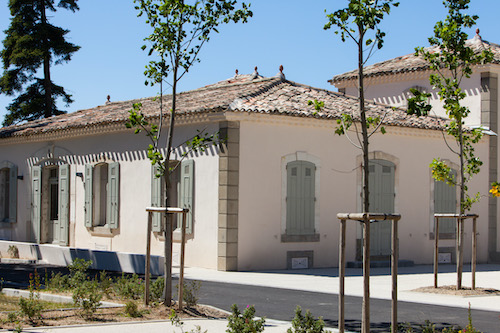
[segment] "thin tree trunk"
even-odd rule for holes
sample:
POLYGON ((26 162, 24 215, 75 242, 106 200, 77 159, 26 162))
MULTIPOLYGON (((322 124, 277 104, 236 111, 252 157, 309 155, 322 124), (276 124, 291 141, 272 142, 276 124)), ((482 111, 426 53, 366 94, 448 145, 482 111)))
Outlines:
POLYGON ((457 252, 458 250, 457 263, 457 290, 462 289, 463 254, 464 228, 462 217, 465 212, 464 205, 465 197, 464 158, 464 150, 462 128, 462 118, 457 119, 459 134, 460 158, 460 200, 459 221, 457 231, 456 230, 457 235, 456 236, 458 241, 457 252))
MULTIPOLYGON (((366 117, 365 110, 363 62, 364 29, 362 25, 358 25, 359 34, 358 53, 358 73, 359 95, 359 104, 363 144, 362 142, 363 158, 363 173, 364 177, 363 192, 363 213, 369 213, 369 170, 368 147, 368 138, 366 117)), ((370 222, 365 218, 364 224, 363 259, 364 293, 363 297, 362 320, 362 333, 369 333, 370 329, 370 288, 369 284, 370 272, 370 222)))
MULTIPOLYGON (((165 281, 163 298, 166 306, 170 306, 172 298, 172 260, 173 230, 173 219, 167 216, 166 222, 164 250, 165 258, 164 268, 165 276, 165 281)), ((174 68, 173 69, 172 102, 172 106, 170 116, 170 122, 167 134, 167 147, 166 156, 164 164, 165 172, 165 187, 167 190, 170 183, 171 174, 169 166, 170 166, 170 156, 172 148, 175 121, 176 101, 176 95, 178 60, 176 59, 174 68)), ((166 207, 169 207, 170 200, 168 195, 168 191, 166 191, 165 202, 166 207)))
POLYGON ((42 29, 45 31, 43 35, 43 45, 44 59, 43 63, 44 79, 45 105, 44 116, 46 119, 52 115, 52 86, 50 74, 50 51, 48 45, 48 41, 46 35, 47 23, 45 3, 45 0, 41 0, 40 3, 42 29))
POLYGON ((362 27, 359 27, 360 37, 358 47, 358 68, 359 100, 359 104, 361 123, 362 136, 363 166, 363 173, 364 177, 363 184, 363 212, 368 213, 369 211, 369 163, 368 148, 369 144, 366 118, 365 107, 364 87, 363 70, 363 36, 362 27))

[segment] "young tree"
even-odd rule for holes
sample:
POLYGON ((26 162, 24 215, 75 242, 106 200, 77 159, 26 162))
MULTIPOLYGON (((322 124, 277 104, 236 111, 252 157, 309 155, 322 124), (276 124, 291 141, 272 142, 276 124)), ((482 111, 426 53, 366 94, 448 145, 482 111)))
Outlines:
MULTIPOLYGON (((472 205, 479 200, 479 192, 471 197, 468 192, 468 183, 475 174, 479 173, 482 163, 474 153, 474 145, 482 138, 482 129, 469 129, 464 126, 464 121, 470 112, 469 108, 461 105, 461 101, 467 96, 461 88, 462 79, 471 77, 473 66, 490 62, 493 58, 492 51, 485 49, 477 52, 467 44, 467 35, 463 30, 474 25, 478 17, 468 15, 463 13, 468 7, 470 0, 446 0, 442 2, 448 10, 447 20, 437 22, 434 28, 434 36, 429 38, 430 48, 416 47, 416 55, 423 57, 429 64, 430 69, 434 72, 430 75, 429 82, 436 90, 450 121, 445 128, 446 134, 455 139, 456 146, 451 145, 446 142, 447 146, 459 159, 458 179, 454 177, 450 167, 444 161, 437 158, 431 163, 432 175, 434 179, 445 182, 450 185, 459 187, 460 199, 459 218, 471 209, 472 205)), ((412 89, 414 97, 409 100, 408 109, 408 114, 427 115, 432 108, 427 101, 431 94, 422 92, 412 89)), ((462 264, 457 258, 458 273, 457 288, 461 288, 461 274, 462 264)), ((459 252, 461 253, 463 244, 463 222, 460 226, 459 252)))
MULTIPOLYGON (((130 112, 128 127, 136 127, 136 133, 144 130, 152 142, 148 149, 148 156, 153 164, 158 166, 165 181, 165 188, 168 188, 172 170, 169 168, 174 134, 177 92, 177 85, 181 78, 188 73, 193 64, 200 60, 199 53, 202 47, 209 39, 213 32, 218 32, 218 27, 222 24, 241 21, 245 23, 252 13, 244 2, 240 9, 236 9, 237 0, 198 0, 187 3, 183 0, 134 0, 140 16, 145 15, 147 24, 153 29, 153 33, 144 39, 149 43, 143 46, 143 50, 148 50, 149 54, 157 57, 146 66, 146 85, 159 85, 159 124, 151 124, 140 111, 141 105, 137 104, 130 112), (163 85, 165 81, 171 88, 171 108, 168 115, 164 115, 163 99, 163 85), (160 152, 162 123, 164 116, 169 116, 169 125, 167 129, 165 156, 160 152)), ((165 283, 163 297, 167 306, 171 305, 172 291, 171 268, 172 246, 172 222, 167 218, 167 225, 164 230, 165 234, 165 283)), ((192 149, 203 146, 208 142, 213 142, 213 136, 199 134, 190 143, 192 149)), ((169 207, 170 198, 165 194, 165 207, 169 207)))
MULTIPOLYGON (((385 130, 381 127, 382 121, 379 117, 367 117, 365 108, 364 85, 364 76, 363 72, 364 66, 375 48, 380 49, 383 45, 385 33, 380 30, 378 26, 385 15, 390 13, 391 6, 397 7, 399 3, 392 0, 350 0, 348 7, 327 15, 328 21, 324 27, 325 31, 333 27, 337 29, 335 33, 340 35, 343 42, 350 38, 356 44, 358 51, 358 87, 359 115, 355 117, 345 113, 338 122, 340 124, 335 133, 347 135, 349 128, 354 124, 359 143, 355 143, 349 139, 356 147, 362 150, 363 156, 363 213, 369 213, 369 139, 380 127, 383 134, 385 130), (361 139, 357 128, 356 121, 358 116, 361 127, 361 139), (370 126, 375 128, 369 133, 370 126)), ((364 287, 362 333, 368 333, 370 325, 369 314, 369 285, 367 282, 364 287)), ((369 245, 370 223, 364 222, 364 256, 369 256, 369 245)), ((369 264, 363 267, 365 277, 369 277, 369 264)), ((315 106, 317 108, 317 101, 315 106)))
MULTIPOLYGON (((77 51, 80 47, 66 41, 65 36, 69 31, 50 24, 47 18, 47 11, 56 12, 56 0, 9 0, 9 7, 12 17, 10 27, 5 31, 6 36, 3 42, 4 48, 0 53, 3 62, 4 72, 0 80, 0 92, 10 96, 20 93, 7 108, 8 112, 3 122, 4 126, 10 125, 23 121, 29 121, 41 118, 45 118, 65 113, 56 107, 56 99, 61 98, 68 105, 73 102, 71 95, 65 92, 64 88, 53 83, 50 74, 50 64, 61 64, 70 60, 73 53, 77 51), (43 70, 43 78, 34 77, 41 66, 43 70), (28 87, 24 86, 31 83, 28 87)), ((76 0, 59 0, 57 6, 74 12, 79 9, 76 0)))

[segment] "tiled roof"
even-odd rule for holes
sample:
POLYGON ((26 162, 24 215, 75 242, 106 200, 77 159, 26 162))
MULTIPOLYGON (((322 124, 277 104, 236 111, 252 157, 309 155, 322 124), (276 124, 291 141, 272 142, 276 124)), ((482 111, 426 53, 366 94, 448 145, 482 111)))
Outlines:
MULTIPOLYGON (((423 58, 412 53, 407 55, 398 57, 371 65, 364 68, 364 73, 365 77, 371 77, 389 75, 427 70, 429 68, 429 64, 423 58)), ((490 49, 493 54, 493 63, 500 64, 500 45, 492 43, 482 40, 480 36, 477 35, 473 38, 466 41, 466 45, 472 48, 475 52, 479 53, 486 49, 490 49)), ((333 84, 343 81, 357 79, 358 69, 334 76, 329 82, 333 84)), ((426 48, 427 51, 438 52, 438 47, 435 46, 426 48)))
MULTIPOLYGON (((357 99, 337 93, 300 84, 277 77, 264 78, 252 75, 238 75, 232 78, 204 87, 195 90, 179 93, 177 101, 177 114, 184 115, 217 112, 231 112, 267 114, 324 119, 338 119, 341 114, 349 112, 357 115, 357 99), (307 102, 314 99, 325 102, 325 108, 320 112, 316 114, 313 106, 308 106, 307 102)), ((151 97, 129 101, 113 102, 94 108, 2 128, 0 130, 0 138, 30 136, 82 128, 124 123, 128 120, 129 112, 132 108, 133 103, 141 102, 143 106, 141 110, 145 116, 151 118, 158 117, 159 107, 159 100, 154 101, 151 97)), ((440 118, 408 116, 403 109, 393 109, 385 105, 371 103, 367 103, 367 110, 372 115, 382 115, 388 112, 384 120, 385 125, 430 129, 439 129, 444 120, 440 118)), ((164 98, 164 110, 170 110, 171 96, 167 94, 164 98)))

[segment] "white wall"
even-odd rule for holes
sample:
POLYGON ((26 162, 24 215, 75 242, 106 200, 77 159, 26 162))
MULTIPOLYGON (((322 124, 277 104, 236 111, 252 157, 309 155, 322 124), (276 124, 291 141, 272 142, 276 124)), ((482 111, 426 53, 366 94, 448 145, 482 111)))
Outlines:
MULTIPOLYGON (((314 267, 338 266, 339 221, 336 217, 337 213, 359 212, 361 207, 360 190, 360 174, 356 161, 360 151, 350 145, 346 138, 335 135, 333 122, 326 127, 326 122, 304 119, 288 124, 285 117, 270 117, 271 122, 241 122, 239 223, 238 264, 240 270, 286 268, 286 251, 299 251, 314 250, 314 267), (320 241, 307 243, 281 243, 281 222, 285 207, 281 207, 282 190, 281 177, 281 157, 298 151, 306 152, 320 159, 320 197, 316 200, 319 207, 319 227, 320 241)), ((418 263, 432 263, 433 242, 430 238, 431 224, 431 178, 429 165, 434 157, 447 158, 454 161, 455 157, 448 151, 440 133, 421 130, 386 128, 388 133, 384 135, 378 134, 372 137, 370 151, 380 151, 395 156, 400 162, 396 167, 396 213, 402 214, 400 225, 400 258, 412 260, 418 263)), ((479 225, 479 261, 486 261, 487 247, 487 200, 483 200, 473 209, 480 214, 479 225)), ((477 149, 477 153, 484 160, 483 173, 475 177, 471 190, 487 195, 487 144, 484 140, 477 149)), ((355 260, 356 222, 348 222, 347 260, 355 260)), ((466 258, 470 258, 470 242, 466 241, 466 258)), ((442 242, 443 247, 449 243, 442 242)))
MULTIPOLYGON (((18 182, 18 221, 9 228, 0 229, 0 238, 22 241, 35 241, 31 231, 31 178, 28 163, 29 157, 44 154, 54 144, 57 151, 64 153, 59 157, 69 160, 71 177, 70 190, 70 247, 134 253, 145 253, 146 245, 147 216, 145 208, 151 205, 151 164, 147 156, 148 141, 143 134, 135 135, 128 130, 118 133, 95 135, 70 139, 24 144, 0 145, 0 160, 8 160, 19 166, 19 175, 23 175, 24 179, 18 182), (84 174, 85 164, 94 162, 100 158, 100 153, 104 153, 110 160, 120 162, 120 191, 119 232, 113 235, 92 235, 84 225, 84 184, 81 178, 76 176, 77 171, 84 174)), ((204 153, 192 154, 187 157, 195 160, 194 214, 194 235, 188 238, 186 249, 186 265, 212 268, 216 268, 217 253, 218 173, 218 150, 213 146, 204 153)), ((196 134, 196 129, 207 127, 207 131, 218 131, 218 124, 177 126, 174 146, 178 145, 196 134)), ((163 242, 156 234, 153 238, 152 254, 163 255, 163 242)))
MULTIPOLYGON (((404 92, 416 86, 424 87, 427 92, 433 93, 430 102, 432 106, 431 115, 435 115, 443 117, 447 117, 445 111, 442 107, 442 101, 440 101, 436 91, 430 86, 428 77, 418 79, 414 79, 410 76, 404 78, 400 78, 396 81, 373 80, 367 79, 365 82, 365 98, 380 103, 387 104, 392 106, 403 107, 407 107, 407 94, 404 92)), ((480 72, 478 71, 472 75, 470 79, 464 79, 461 86, 467 96, 463 101, 462 105, 468 107, 471 112, 465 121, 466 125, 477 126, 481 125, 481 117, 480 112, 481 108, 480 83, 480 72)), ((358 96, 357 88, 353 87, 346 87, 346 95, 358 96)))

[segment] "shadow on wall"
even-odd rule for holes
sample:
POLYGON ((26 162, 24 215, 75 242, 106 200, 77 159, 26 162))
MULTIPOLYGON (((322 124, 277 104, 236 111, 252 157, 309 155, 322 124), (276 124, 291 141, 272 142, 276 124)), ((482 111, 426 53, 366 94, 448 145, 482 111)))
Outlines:
MULTIPOLYGON (((66 266, 72 263, 74 259, 79 258, 93 261, 91 269, 141 274, 145 274, 145 255, 129 253, 95 250, 61 247, 57 245, 43 244, 37 244, 21 242, 0 241, 0 253, 3 257, 7 257, 8 250, 9 246, 16 246, 19 251, 19 258, 24 259, 29 259, 40 260, 47 264, 62 266, 66 266)), ((151 256, 151 274, 155 276, 163 275, 163 257, 159 256, 151 256)))

